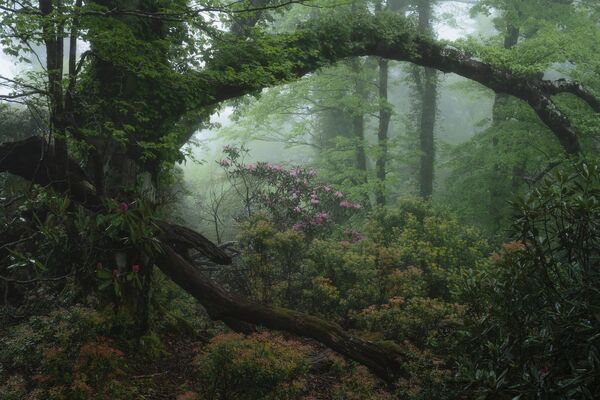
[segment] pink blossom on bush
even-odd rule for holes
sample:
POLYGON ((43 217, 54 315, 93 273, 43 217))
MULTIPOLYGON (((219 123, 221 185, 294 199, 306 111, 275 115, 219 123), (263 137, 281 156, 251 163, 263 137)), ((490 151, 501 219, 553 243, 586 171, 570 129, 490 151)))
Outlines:
POLYGON ((360 209, 363 207, 359 204, 355 203, 353 203, 347 200, 344 200, 339 203, 340 207, 347 209, 360 209))
POLYGON ((112 276, 115 277, 115 278, 120 276, 120 271, 117 269, 113 269, 112 272, 112 276))
POLYGON ((315 216, 315 220, 314 221, 316 225, 320 225, 327 220, 329 216, 328 213, 324 212, 320 212, 315 216))
POLYGON ((121 202, 118 207, 122 211, 127 211, 129 207, 128 203, 124 202, 121 202))
POLYGON ((339 203, 340 207, 345 208, 347 209, 352 208, 352 203, 346 200, 344 200, 339 203))
POLYGON ((275 164, 267 163, 267 169, 274 172, 279 172, 283 170, 283 168, 281 165, 277 164, 275 164))
POLYGON ((285 229, 291 227, 296 230, 305 230, 311 235, 326 234, 329 229, 350 215, 349 211, 360 208, 361 206, 344 199, 344 194, 328 183, 316 181, 316 169, 297 166, 286 169, 281 165, 268 162, 251 163, 247 164, 243 162, 249 152, 243 145, 239 148, 231 146, 225 146, 224 151, 226 155, 223 160, 216 161, 223 169, 232 186, 236 187, 239 194, 247 193, 243 200, 245 209, 251 214, 255 211, 265 211, 272 217, 279 228, 285 229), (340 207, 349 210, 342 215, 338 212, 340 207))
POLYGON ((138 264, 134 264, 133 266, 132 264, 131 270, 132 268, 132 272, 137 273, 138 273, 140 269, 140 265, 138 264))
POLYGON ((320 202, 316 193, 316 192, 313 191, 310 196, 310 203, 314 205, 319 204, 320 202))

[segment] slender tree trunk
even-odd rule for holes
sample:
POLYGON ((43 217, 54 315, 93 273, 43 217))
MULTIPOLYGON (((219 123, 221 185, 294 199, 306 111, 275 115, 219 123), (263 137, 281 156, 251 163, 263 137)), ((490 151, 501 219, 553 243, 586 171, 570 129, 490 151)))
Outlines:
MULTIPOLYGON (((502 191, 497 185, 498 182, 502 182, 501 171, 501 166, 497 163, 493 165, 492 174, 492 179, 490 193, 489 213, 495 230, 500 228, 501 224, 502 216, 500 212, 500 207, 502 195, 502 191)), ((504 93, 496 93, 495 96, 492 111, 492 124, 496 125, 509 118, 506 113, 506 107, 513 99, 508 95, 504 93)), ((504 49, 510 49, 518 43, 520 32, 519 28, 509 24, 505 33, 503 44, 504 49)), ((496 133, 492 138, 492 148, 497 148, 500 140, 500 134, 496 133)), ((512 187, 515 187, 514 175, 511 183, 512 187)))
POLYGON ((64 47, 63 43, 64 33, 64 21, 60 20, 56 21, 52 13, 62 6, 62 2, 58 1, 55 6, 51 0, 39 0, 39 7, 43 20, 42 34, 46 51, 46 66, 48 79, 48 83, 50 118, 50 129, 53 136, 54 142, 53 150, 57 156, 57 160, 62 163, 65 168, 68 167, 68 157, 66 140, 63 91, 62 81, 63 75, 63 67, 64 47))
POLYGON ((380 58, 378 62, 379 70, 379 115, 378 138, 378 153, 376 163, 376 173, 378 181, 378 186, 376 196, 376 203, 380 206, 385 206, 386 202, 386 189, 385 185, 387 156, 388 152, 388 133, 391 114, 390 106, 388 102, 388 91, 389 63, 387 59, 380 58))
MULTIPOLYGON (((509 95, 502 93, 496 93, 494 101, 492 119, 493 117, 493 123, 497 123, 506 118, 503 112, 503 106, 505 106, 507 102, 511 100, 509 95)), ((518 43, 520 32, 519 28, 509 24, 505 33, 503 44, 504 49, 510 49, 518 43)))
MULTIPOLYGON (((366 179, 367 161, 365 147, 365 114, 363 108, 353 110, 352 123, 353 135, 356 142, 356 167, 362 175, 359 180, 363 183, 366 179)), ((359 59, 351 60, 351 65, 355 80, 355 94, 360 100, 361 105, 367 97, 367 93, 363 75, 364 69, 359 59)))
MULTIPOLYGON (((421 111, 419 126, 420 164, 419 173, 419 187, 420 195, 425 198, 430 198, 433 192, 435 154, 435 141, 434 139, 437 108, 437 71, 430 68, 424 68, 423 73, 421 96, 422 94, 421 111)), ((419 32, 425 35, 433 35, 431 22, 433 9, 433 0, 420 0, 418 3, 418 26, 419 32)))

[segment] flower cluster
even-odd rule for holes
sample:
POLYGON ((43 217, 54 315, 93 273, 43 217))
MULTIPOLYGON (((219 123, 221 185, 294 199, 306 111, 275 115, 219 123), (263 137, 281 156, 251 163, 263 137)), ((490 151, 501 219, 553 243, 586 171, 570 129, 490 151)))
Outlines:
POLYGON ((216 163, 223 168, 232 185, 241 196, 247 213, 246 217, 250 217, 253 212, 260 211, 267 212, 275 224, 283 229, 291 228, 297 230, 314 233, 330 228, 348 218, 357 211, 361 209, 361 205, 346 199, 342 191, 334 189, 331 185, 322 183, 317 181, 317 172, 312 168, 294 166, 287 168, 282 165, 268 162, 245 163, 244 159, 248 152, 247 148, 228 145, 223 148, 224 158, 216 163))

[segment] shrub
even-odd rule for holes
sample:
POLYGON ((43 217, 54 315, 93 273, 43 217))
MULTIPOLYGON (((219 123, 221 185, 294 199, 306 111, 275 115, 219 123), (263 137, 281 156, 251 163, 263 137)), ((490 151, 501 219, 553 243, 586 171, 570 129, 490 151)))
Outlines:
POLYGON ((349 373, 342 377, 341 381, 334 386, 334 400, 393 400, 392 396, 381 388, 378 381, 370 374, 366 367, 362 366, 358 366, 351 369, 349 373))
MULTIPOLYGON (((108 328, 106 318, 96 311, 82 307, 70 307, 53 311, 48 316, 32 317, 27 321, 8 329, 7 333, 0 341, 0 364, 4 370, 12 372, 10 377, 0 377, 0 387, 15 389, 15 376, 21 376, 24 380, 29 394, 36 393, 36 398, 53 399, 76 399, 131 398, 132 390, 118 381, 124 371, 123 352, 109 339, 100 334, 108 328)), ((9 389, 3 389, 7 394, 9 389)))
POLYGON ((600 202, 600 168, 580 162, 569 171, 558 171, 525 196, 514 202, 515 221, 513 241, 506 243, 500 251, 492 257, 487 269, 475 274, 465 274, 462 288, 465 295, 478 302, 471 307, 477 318, 473 325, 470 353, 472 360, 464 365, 465 375, 470 380, 478 398, 518 399, 593 399, 600 391, 600 318, 598 312, 600 308, 600 202))
POLYGON ((237 334, 223 334, 214 338, 197 360, 203 386, 201 391, 206 399, 252 400, 257 399, 290 399, 297 395, 303 387, 303 376, 307 371, 308 365, 303 344, 285 339, 278 336, 266 334, 259 334, 247 337, 237 334))
POLYGON ((380 306, 372 306, 364 310, 357 315, 357 319, 363 328, 372 331, 382 333, 384 338, 401 342, 408 340, 413 344, 446 351, 454 345, 452 338, 462 324, 463 314, 463 308, 459 305, 445 302, 439 299, 416 297, 405 299, 399 297, 390 299, 388 303, 380 306))

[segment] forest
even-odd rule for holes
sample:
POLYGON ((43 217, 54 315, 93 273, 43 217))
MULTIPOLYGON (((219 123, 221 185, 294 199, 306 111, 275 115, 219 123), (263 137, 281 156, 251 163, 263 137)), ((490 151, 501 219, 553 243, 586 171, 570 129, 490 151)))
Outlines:
POLYGON ((600 0, 0 0, 0 400, 172 399, 177 400, 385 400, 472 399, 477 400, 600 399, 600 0))

